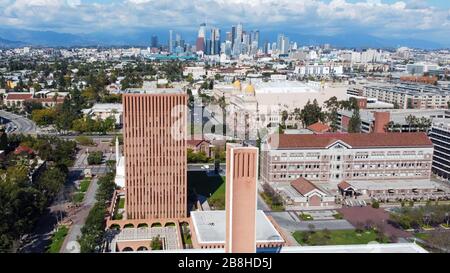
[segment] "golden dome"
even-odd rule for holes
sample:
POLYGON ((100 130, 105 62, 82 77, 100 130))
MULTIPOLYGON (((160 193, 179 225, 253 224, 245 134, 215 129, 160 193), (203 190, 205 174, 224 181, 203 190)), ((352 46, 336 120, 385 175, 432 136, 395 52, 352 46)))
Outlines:
POLYGON ((252 84, 248 84, 246 88, 245 89, 245 93, 249 95, 255 95, 255 89, 253 85, 252 84))
POLYGON ((241 89, 241 84, 239 80, 236 80, 233 84, 234 88, 241 90, 239 89, 241 89))

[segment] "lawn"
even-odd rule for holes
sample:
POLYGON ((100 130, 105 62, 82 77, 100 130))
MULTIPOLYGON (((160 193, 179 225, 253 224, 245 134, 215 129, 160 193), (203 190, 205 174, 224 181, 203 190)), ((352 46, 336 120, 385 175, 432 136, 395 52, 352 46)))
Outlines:
POLYGON ((84 195, 86 195, 82 192, 76 192, 73 196, 73 202, 76 203, 81 203, 84 199, 84 195))
POLYGON ((59 253, 60 250, 66 236, 68 232, 68 228, 66 226, 62 226, 52 235, 51 242, 51 243, 47 251, 49 253, 59 253))
POLYGON ((80 182, 79 191, 82 192, 86 192, 88 190, 91 180, 89 179, 85 179, 80 182))
POLYGON ((383 242, 384 243, 389 242, 385 236, 381 240, 375 230, 367 230, 359 233, 354 230, 341 230, 325 231, 324 230, 311 232, 307 231, 297 231, 292 234, 296 241, 303 245, 335 245, 358 244, 366 244, 373 241, 383 242))
POLYGON ((120 198, 119 200, 119 204, 118 208, 121 209, 123 209, 125 205, 125 198, 120 198))
POLYGON ((415 233, 414 236, 419 239, 426 241, 428 238, 429 240, 430 234, 426 233, 425 233, 415 233))
POLYGON ((188 178, 187 176, 188 186, 188 190, 191 201, 196 201, 196 195, 200 195, 205 197, 208 199, 208 203, 216 209, 225 209, 225 177, 217 176, 209 176, 204 172, 188 172, 188 178))
POLYGON ((213 206, 218 210, 222 210, 225 209, 225 197, 226 193, 225 184, 225 177, 222 177, 222 181, 223 181, 219 188, 212 194, 210 198, 208 198, 208 203, 213 206))

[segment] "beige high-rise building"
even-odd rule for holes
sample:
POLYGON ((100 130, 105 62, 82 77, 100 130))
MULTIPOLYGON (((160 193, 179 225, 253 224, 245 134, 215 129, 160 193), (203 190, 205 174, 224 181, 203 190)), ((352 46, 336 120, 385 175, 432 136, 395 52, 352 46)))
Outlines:
POLYGON ((258 164, 258 149, 254 147, 244 147, 232 144, 227 144, 226 157, 226 228, 225 251, 229 253, 252 253, 256 252, 256 224, 257 202, 257 186, 258 164))
POLYGON ((125 94, 123 98, 124 120, 124 149, 125 161, 126 219, 163 219, 168 218, 172 219, 186 217, 187 213, 187 182, 186 173, 187 169, 186 148, 186 115, 185 108, 188 97, 184 94, 125 94))

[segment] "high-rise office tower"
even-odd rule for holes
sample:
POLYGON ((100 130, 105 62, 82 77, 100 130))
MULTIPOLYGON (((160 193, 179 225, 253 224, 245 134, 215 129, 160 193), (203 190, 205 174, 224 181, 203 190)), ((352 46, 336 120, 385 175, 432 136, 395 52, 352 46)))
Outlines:
POLYGON ((158 46, 158 37, 156 35, 152 35, 151 40, 151 47, 153 48, 157 48, 158 46))
POLYGON ((126 205, 127 219, 161 219, 186 217, 187 211, 187 187, 186 174, 187 170, 186 147, 186 113, 185 109, 187 98, 186 94, 172 93, 168 94, 123 94, 124 129, 125 180, 126 196, 126 205))
POLYGON ((169 50, 167 50, 171 53, 173 50, 173 30, 169 30, 169 44, 168 42, 169 50))
POLYGON ((232 30, 231 35, 232 36, 231 39, 232 44, 232 48, 234 48, 234 45, 236 37, 236 28, 237 30, 236 26, 232 26, 232 30))
POLYGON ((258 148, 252 147, 244 147, 234 144, 227 144, 226 151, 226 230, 225 251, 228 253, 252 253, 256 252, 256 221, 257 199, 258 152, 258 148))
POLYGON ((278 36, 277 45, 277 50, 280 52, 278 53, 284 54, 288 53, 290 47, 289 38, 283 34, 279 34, 278 36))
POLYGON ((232 42, 232 32, 226 32, 225 41, 229 41, 232 42))
POLYGON ((196 49, 197 51, 201 51, 205 52, 206 34, 206 24, 204 23, 203 22, 200 26, 198 33, 198 35, 196 43, 196 49))
POLYGON ((212 41, 211 50, 211 54, 214 55, 220 54, 220 29, 216 28, 212 28, 211 31, 211 43, 212 41))
POLYGON ((181 40, 181 35, 178 33, 176 33, 175 36, 175 47, 176 47, 180 46, 181 40))
POLYGON ((207 39, 205 43, 205 47, 204 51, 205 55, 211 55, 212 53, 212 41, 209 39, 207 39))

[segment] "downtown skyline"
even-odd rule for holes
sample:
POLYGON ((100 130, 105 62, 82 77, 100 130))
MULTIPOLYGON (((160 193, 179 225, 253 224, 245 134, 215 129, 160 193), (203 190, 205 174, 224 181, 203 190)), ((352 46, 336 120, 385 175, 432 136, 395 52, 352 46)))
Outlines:
MULTIPOLYGON (((45 37, 42 45, 65 45, 57 42, 62 34, 77 41, 79 45, 93 44, 112 45, 143 45, 144 39, 149 45, 151 34, 158 35, 160 41, 168 41, 168 30, 182 34, 187 42, 195 42, 198 26, 203 23, 225 30, 241 22, 248 29, 257 29, 261 31, 261 40, 275 41, 278 34, 283 33, 302 44, 315 43, 333 43, 339 46, 361 46, 360 40, 365 39, 369 46, 377 46, 369 40, 384 40, 379 46, 401 46, 410 41, 410 46, 415 46, 414 40, 430 42, 430 48, 449 47, 450 23, 450 3, 439 1, 409 1, 371 0, 363 1, 343 0, 301 1, 294 3, 290 1, 221 1, 217 0, 201 1, 197 3, 181 2, 174 5, 167 1, 155 1, 139 0, 117 1, 108 0, 96 1, 81 1, 77 0, 53 1, 34 0, 30 1, 17 1, 3 0, 0 23, 0 38, 11 41, 18 41, 29 43, 31 36, 45 37)), ((424 43, 416 43, 419 48, 424 43)))

